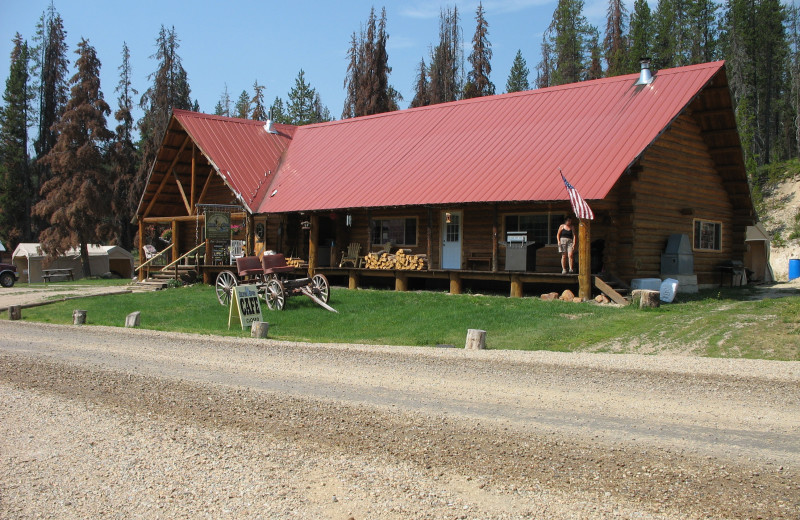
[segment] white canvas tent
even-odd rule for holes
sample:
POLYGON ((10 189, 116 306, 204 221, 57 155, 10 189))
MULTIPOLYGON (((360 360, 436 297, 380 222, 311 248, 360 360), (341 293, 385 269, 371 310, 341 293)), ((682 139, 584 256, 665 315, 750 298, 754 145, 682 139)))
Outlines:
POLYGON ((770 283, 774 281, 774 274, 770 262, 770 238, 768 233, 761 223, 756 223, 756 225, 747 227, 745 240, 747 247, 744 259, 744 264, 746 268, 753 272, 752 281, 770 283))
MULTIPOLYGON (((72 268, 75 279, 81 278, 83 274, 79 249, 74 249, 69 251, 64 255, 56 259, 45 267, 44 263, 46 255, 42 250, 39 243, 19 243, 12 256, 12 260, 20 274, 19 282, 42 282, 42 269, 72 268)), ((119 246, 98 246, 88 245, 90 271, 92 276, 102 276, 108 273, 115 273, 123 278, 132 278, 134 263, 132 254, 119 246)))

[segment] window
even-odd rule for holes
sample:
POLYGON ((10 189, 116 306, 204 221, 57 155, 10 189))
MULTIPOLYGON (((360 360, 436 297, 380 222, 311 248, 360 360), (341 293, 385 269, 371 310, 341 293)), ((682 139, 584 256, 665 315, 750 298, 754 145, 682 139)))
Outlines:
POLYGON ((417 218, 396 218, 394 219, 375 219, 371 221, 371 243, 374 245, 383 245, 390 241, 393 245, 408 246, 413 246, 417 244, 417 218))
POLYGON ((565 214, 524 214, 520 215, 507 215, 505 218, 505 232, 518 231, 526 231, 528 234, 528 241, 534 241, 541 244, 551 245, 556 243, 556 236, 558 228, 565 218, 565 214))
POLYGON ((694 249, 699 250, 721 251, 721 223, 694 219, 694 249))

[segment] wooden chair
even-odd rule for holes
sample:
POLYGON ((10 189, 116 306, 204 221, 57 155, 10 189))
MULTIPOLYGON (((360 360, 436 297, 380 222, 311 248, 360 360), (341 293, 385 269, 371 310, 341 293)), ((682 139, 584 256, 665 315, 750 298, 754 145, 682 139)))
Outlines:
POLYGON ((360 243, 350 243, 346 251, 342 251, 342 257, 339 264, 339 267, 344 267, 345 264, 350 263, 354 267, 360 268, 363 264, 363 259, 360 255, 361 246, 360 243))
POLYGON ((244 256, 244 240, 231 240, 230 245, 230 265, 234 265, 237 258, 244 256))

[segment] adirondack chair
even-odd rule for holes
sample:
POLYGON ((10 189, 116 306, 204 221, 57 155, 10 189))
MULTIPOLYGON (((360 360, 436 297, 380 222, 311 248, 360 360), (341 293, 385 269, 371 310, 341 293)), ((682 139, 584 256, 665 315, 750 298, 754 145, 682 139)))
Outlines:
POLYGON ((231 240, 230 245, 230 265, 234 265, 237 258, 244 256, 244 240, 231 240))
POLYGON ((355 267, 361 268, 363 264, 363 259, 360 255, 361 246, 360 243, 350 243, 346 251, 342 251, 342 257, 339 264, 339 267, 344 267, 344 265, 348 263, 355 267))

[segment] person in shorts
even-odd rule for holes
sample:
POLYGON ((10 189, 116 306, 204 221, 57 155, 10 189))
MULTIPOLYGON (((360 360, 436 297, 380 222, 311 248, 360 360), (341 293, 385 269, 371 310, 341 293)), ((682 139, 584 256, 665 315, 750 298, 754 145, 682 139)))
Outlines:
POLYGON ((561 255, 562 274, 570 273, 574 273, 574 264, 573 255, 576 236, 571 217, 566 217, 564 223, 558 228, 557 235, 557 240, 559 251, 561 255), (569 268, 567 272, 567 263, 569 268))

